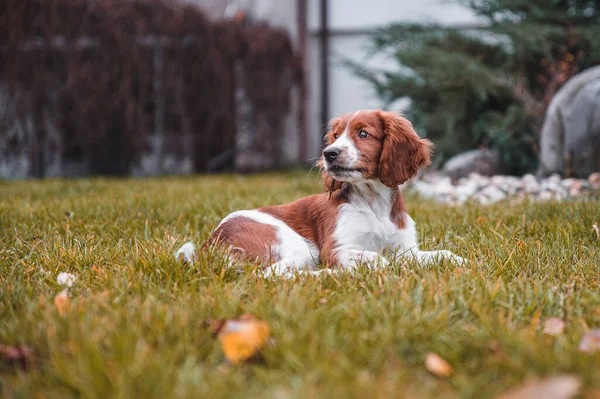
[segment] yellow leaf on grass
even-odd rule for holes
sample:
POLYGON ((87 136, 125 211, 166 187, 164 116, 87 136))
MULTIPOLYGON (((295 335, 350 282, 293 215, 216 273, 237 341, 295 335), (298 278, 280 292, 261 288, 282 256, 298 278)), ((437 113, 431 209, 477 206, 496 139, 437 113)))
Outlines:
POLYGON ((519 388, 514 389, 500 395, 495 399, 568 399, 576 395, 580 389, 581 385, 580 379, 574 376, 564 375, 559 375, 539 381, 529 383, 519 388))
POLYGON ((62 316, 70 310, 70 300, 68 294, 68 289, 66 288, 54 297, 54 303, 58 311, 62 316))
POLYGON ((229 361, 234 364, 238 364, 251 359, 258 355, 260 350, 265 346, 270 335, 270 327, 268 323, 250 315, 246 315, 238 319, 228 320, 223 324, 218 333, 218 338, 221 343, 224 354, 229 361))
POLYGON ((425 360, 425 366, 428 371, 435 375, 439 377, 450 377, 454 371, 447 361, 442 358, 438 355, 434 353, 427 353, 425 360))

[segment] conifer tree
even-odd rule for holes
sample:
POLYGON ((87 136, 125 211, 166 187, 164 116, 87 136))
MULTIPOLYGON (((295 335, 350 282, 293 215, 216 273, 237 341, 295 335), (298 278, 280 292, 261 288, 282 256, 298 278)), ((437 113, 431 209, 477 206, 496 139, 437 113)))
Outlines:
POLYGON ((409 115, 420 131, 436 142, 437 153, 446 158, 466 149, 485 147, 498 149, 504 162, 509 166, 512 173, 521 173, 534 170, 536 162, 536 146, 546 107, 556 92, 570 77, 586 68, 600 63, 600 0, 458 0, 485 20, 481 27, 460 29, 431 25, 397 23, 382 30, 373 37, 373 51, 390 53, 399 64, 395 71, 368 70, 351 61, 345 61, 356 73, 371 82, 381 98, 390 103, 406 95, 413 100, 409 115))

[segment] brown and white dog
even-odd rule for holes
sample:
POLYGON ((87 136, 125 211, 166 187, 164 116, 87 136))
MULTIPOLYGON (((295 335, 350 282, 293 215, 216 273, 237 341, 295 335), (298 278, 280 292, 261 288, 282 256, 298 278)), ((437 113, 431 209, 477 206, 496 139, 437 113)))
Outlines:
MULTIPOLYGON (((449 251, 419 251, 415 223, 406 212, 399 186, 415 175, 420 167, 430 163, 431 142, 418 136, 409 121, 395 113, 380 111, 360 111, 333 119, 326 137, 326 147, 319 162, 327 193, 308 196, 288 204, 262 207, 257 209, 236 211, 225 217, 211 235, 205 245, 220 245, 229 249, 234 260, 257 262, 265 266, 264 274, 289 276, 299 272, 317 274, 316 266, 323 261, 333 269, 353 270, 361 263, 371 267, 388 265, 389 261, 382 255, 413 258, 421 264, 431 263, 445 257, 459 264, 465 260, 449 251)), ((192 262, 196 251, 193 243, 187 243, 177 251, 176 257, 192 262)))

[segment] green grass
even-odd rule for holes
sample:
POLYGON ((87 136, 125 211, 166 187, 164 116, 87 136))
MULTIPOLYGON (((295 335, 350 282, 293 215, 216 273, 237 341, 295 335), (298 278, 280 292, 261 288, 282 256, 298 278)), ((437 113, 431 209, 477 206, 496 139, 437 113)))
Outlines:
POLYGON ((417 225, 424 250, 448 249, 470 260, 470 267, 458 268, 446 263, 430 269, 395 266, 383 271, 361 270, 355 274, 297 280, 264 280, 225 267, 222 257, 205 256, 194 268, 176 263, 172 254, 188 239, 200 243, 229 211, 285 202, 322 190, 315 175, 301 172, 247 176, 212 176, 139 180, 84 179, 0 183, 0 344, 27 344, 36 350, 34 367, 25 371, 0 363, 0 396, 21 398, 238 397, 286 398, 305 397, 461 397, 488 398, 530 379, 568 372, 582 378, 585 393, 600 388, 600 354, 582 355, 576 347, 586 330, 600 327, 600 241, 591 226, 600 222, 600 201, 594 200, 567 203, 475 205, 451 207, 408 197, 407 206, 417 225), (205 319, 234 317, 250 312, 269 322, 277 345, 265 351, 263 364, 224 368, 222 350, 204 326, 205 319), (62 289, 55 281, 59 271, 74 273, 80 277, 71 290, 72 312, 59 316, 52 299, 62 289), (446 380, 427 373, 423 363, 427 352, 436 352, 454 366, 455 374, 446 380), (545 319, 555 316, 565 318, 565 332, 557 337, 544 336, 541 327, 545 319))

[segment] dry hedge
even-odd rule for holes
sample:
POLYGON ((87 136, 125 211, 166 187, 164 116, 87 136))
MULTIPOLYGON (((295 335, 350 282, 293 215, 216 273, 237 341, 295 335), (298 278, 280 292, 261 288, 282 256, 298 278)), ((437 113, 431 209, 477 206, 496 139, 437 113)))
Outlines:
POLYGON ((243 85, 248 101, 252 103, 253 117, 269 121, 261 137, 272 137, 276 143, 282 122, 289 109, 292 84, 301 84, 300 62, 295 55, 287 32, 264 25, 247 25, 234 21, 211 21, 196 7, 175 1, 155 0, 10 0, 4 4, 0 20, 0 81, 15 104, 19 118, 31 118, 34 126, 33 138, 12 138, 12 148, 29 151, 32 175, 42 176, 50 154, 56 154, 62 160, 83 160, 92 174, 122 175, 129 173, 131 167, 148 148, 149 135, 158 132, 167 138, 164 150, 172 154, 193 154, 194 171, 207 171, 210 160, 234 150, 236 130, 235 85, 243 85), (241 62, 243 79, 237 81, 233 66, 241 62), (56 128, 53 134, 48 127, 48 119, 56 128))

